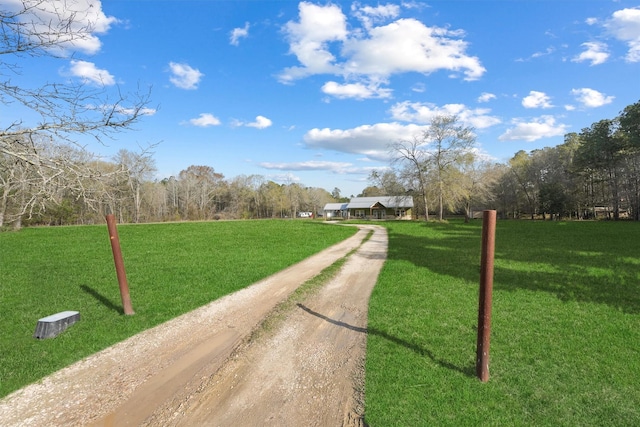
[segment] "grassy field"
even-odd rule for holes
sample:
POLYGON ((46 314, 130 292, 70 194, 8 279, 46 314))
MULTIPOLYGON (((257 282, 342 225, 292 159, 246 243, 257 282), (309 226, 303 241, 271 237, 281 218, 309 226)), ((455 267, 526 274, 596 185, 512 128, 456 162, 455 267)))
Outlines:
MULTIPOLYGON (((553 426, 640 426, 640 223, 499 221, 497 227, 490 373, 489 383, 481 383, 475 376, 475 362, 481 221, 466 224, 454 221, 448 224, 395 222, 383 223, 389 230, 389 255, 370 302, 366 387, 366 421, 372 426, 492 425, 553 426)), ((256 281, 352 234, 356 230, 305 221, 246 221, 222 223, 191 223, 119 226, 119 232, 136 316, 123 316, 106 226, 28 229, 0 236, 0 396, 100 349, 256 281), (38 318, 63 310, 79 310, 83 320, 55 339, 41 341, 31 338, 38 318)))
POLYGON ((136 225, 122 225, 118 228, 135 316, 124 316, 106 225, 98 226, 42 228, 24 229, 17 233, 0 233, 0 392, 2 396, 86 356, 148 328, 244 287, 299 261, 355 233, 356 229, 349 227, 334 227, 311 221, 254 221, 136 225), (55 339, 37 340, 32 338, 38 318, 66 310, 80 311, 81 320, 55 339))
POLYGON ((497 228, 489 383, 481 383, 475 376, 481 221, 466 225, 459 221, 448 224, 389 223, 389 256, 370 301, 368 347, 366 366, 366 421, 372 426, 482 425, 487 426, 640 426, 640 223, 498 221, 497 228))

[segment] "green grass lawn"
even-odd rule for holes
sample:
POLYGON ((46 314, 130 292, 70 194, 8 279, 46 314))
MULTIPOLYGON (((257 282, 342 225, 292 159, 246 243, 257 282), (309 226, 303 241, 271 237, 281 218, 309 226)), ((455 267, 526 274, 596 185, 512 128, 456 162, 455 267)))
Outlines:
POLYGON ((481 383, 475 376, 475 361, 481 234, 481 221, 470 223, 387 223, 389 234, 389 255, 371 299, 366 370, 366 421, 372 426, 494 425, 551 426, 640 426, 640 223, 497 221, 489 383, 481 383))
POLYGON ((310 221, 261 220, 255 221, 122 225, 118 228, 133 308, 137 314, 124 316, 106 224, 98 226, 40 228, 28 228, 16 233, 0 233, 0 397, 114 343, 253 283, 287 267, 355 233, 357 229, 350 227, 336 227, 310 221), (65 310, 80 311, 81 320, 55 339, 37 340, 32 337, 38 319, 65 310))
MULTIPOLYGON (((492 425, 555 426, 640 426, 640 223, 498 221, 497 229, 489 383, 481 383, 475 376, 475 362, 481 222, 448 224, 411 222, 386 222, 389 232, 389 254, 370 302, 366 384, 366 421, 372 426, 492 425)), ((243 221, 119 226, 119 231, 135 316, 123 316, 106 226, 25 229, 18 233, 0 233, 0 396, 118 341, 252 283, 354 233, 355 229, 305 221, 243 221), (83 319, 55 339, 37 340, 32 337, 38 318, 64 310, 79 310, 83 319)))

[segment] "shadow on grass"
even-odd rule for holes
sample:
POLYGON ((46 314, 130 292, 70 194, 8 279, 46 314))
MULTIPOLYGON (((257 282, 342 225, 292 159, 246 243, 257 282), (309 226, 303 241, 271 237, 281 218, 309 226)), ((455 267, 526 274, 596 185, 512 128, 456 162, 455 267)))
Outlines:
MULTIPOLYGON (((521 221, 497 221, 494 278, 494 289, 504 291, 526 290, 551 293, 562 301, 594 302, 607 305, 630 314, 640 313, 640 288, 637 271, 640 266, 638 228, 633 223, 605 223, 521 221)), ((479 283, 481 240, 481 220, 470 224, 422 224, 420 235, 411 234, 411 228, 390 226, 388 259, 406 261, 439 274, 462 279, 471 283, 479 283)))
POLYGON ((466 376, 471 377, 475 377, 475 367, 460 367, 444 360, 436 358, 432 351, 416 344, 412 343, 391 335, 384 331, 373 328, 364 328, 355 326, 330 318, 307 307, 298 302, 297 306, 308 313, 337 326, 342 327, 361 333, 365 333, 375 335, 385 339, 395 344, 406 348, 422 356, 426 356, 435 363, 445 368, 462 373, 466 376))
POLYGON ((114 311, 118 312, 120 314, 124 314, 123 308, 115 304, 110 300, 106 297, 94 289, 90 287, 85 285, 81 285, 80 288, 86 293, 90 295, 107 308, 114 311))

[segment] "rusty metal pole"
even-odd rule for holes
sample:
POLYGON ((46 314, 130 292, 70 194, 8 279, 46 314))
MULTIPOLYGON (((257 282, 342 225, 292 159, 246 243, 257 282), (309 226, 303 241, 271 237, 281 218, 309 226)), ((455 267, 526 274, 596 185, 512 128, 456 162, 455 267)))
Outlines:
POLYGON ((126 275, 118 235, 115 218, 114 214, 107 214, 106 218, 110 239, 115 265, 120 291, 122 303, 125 315, 131 315, 135 314, 132 307, 126 275))
POLYGON ((489 381, 489 356, 491 321, 492 295, 495 245, 496 210, 484 210, 483 215, 482 240, 481 269, 479 300, 478 323, 477 348, 476 373, 479 379, 483 382, 489 381))

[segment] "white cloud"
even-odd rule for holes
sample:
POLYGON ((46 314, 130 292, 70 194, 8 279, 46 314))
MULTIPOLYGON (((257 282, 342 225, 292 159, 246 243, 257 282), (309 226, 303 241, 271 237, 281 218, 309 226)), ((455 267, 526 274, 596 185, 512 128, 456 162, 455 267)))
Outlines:
POLYGON ((350 38, 344 44, 343 53, 348 59, 344 64, 343 68, 347 73, 374 76, 386 77, 393 74, 409 72, 416 72, 428 74, 441 70, 445 70, 464 73, 466 80, 475 80, 482 76, 486 70, 481 65, 477 57, 472 57, 465 54, 467 43, 460 39, 461 32, 435 27, 428 27, 416 19, 401 19, 385 26, 375 27, 368 31, 368 38, 350 38))
POLYGON ((463 104, 446 104, 439 108, 435 104, 404 101, 393 105, 390 110, 393 119, 408 122, 423 124, 429 124, 432 119, 437 116, 456 116, 462 124, 479 129, 487 128, 501 123, 500 119, 494 116, 489 115, 491 109, 470 109, 463 104))
POLYGON ((627 43, 629 49, 626 56, 626 60, 630 62, 640 62, 640 8, 626 8, 613 13, 611 18, 605 23, 605 27, 619 40, 627 43))
POLYGON ((614 100, 615 96, 608 96, 596 90, 588 88, 582 88, 578 89, 572 89, 571 94, 575 96, 577 101, 581 103, 584 107, 593 108, 599 107, 604 105, 609 104, 614 100))
POLYGON ((379 85, 372 83, 366 85, 362 83, 353 83, 341 84, 333 81, 329 81, 323 85, 322 90, 324 93, 341 99, 352 98, 360 100, 374 98, 390 98, 393 90, 386 88, 380 88, 379 85))
POLYGON ((401 6, 407 9, 411 9, 422 10, 426 8, 430 8, 433 6, 431 6, 426 3, 419 1, 408 1, 404 0, 406 1, 401 1, 401 6))
POLYGON ((592 66, 601 64, 605 62, 609 57, 609 53, 605 50, 607 50, 607 44, 600 42, 584 42, 581 46, 585 47, 585 51, 580 54, 572 59, 573 62, 577 62, 590 61, 592 66))
POLYGON ((523 98, 522 105, 526 108, 552 108, 553 106, 550 101, 550 97, 543 92, 535 91, 530 91, 529 95, 523 98))
POLYGON ((242 28, 235 28, 231 31, 230 40, 230 44, 238 47, 240 38, 244 38, 248 37, 248 33, 250 25, 247 21, 244 27, 242 28))
POLYGON ((169 65, 172 75, 169 80, 178 88, 189 90, 196 89, 200 81, 204 75, 203 73, 187 64, 181 63, 170 62, 169 65))
POLYGON ((533 53, 531 56, 531 58, 537 58, 547 56, 552 54, 556 51, 555 47, 548 47, 546 50, 538 52, 533 53))
POLYGON ((260 166, 266 169, 288 170, 303 171, 333 171, 339 173, 344 173, 350 171, 354 167, 352 163, 344 162, 316 161, 307 161, 303 162, 277 163, 266 162, 259 163, 260 166))
POLYGON ((118 114, 128 115, 132 115, 136 114, 140 116, 153 116, 157 111, 156 109, 147 107, 141 108, 129 107, 125 107, 121 105, 109 104, 103 104, 98 106, 91 105, 87 107, 90 109, 94 109, 103 113, 110 113, 114 112, 118 114))
POLYGON ((290 45, 290 52, 296 56, 302 67, 291 67, 284 70, 279 79, 283 82, 287 82, 313 74, 334 73, 338 70, 334 63, 335 58, 328 48, 328 42, 343 40, 347 37, 346 18, 337 5, 321 6, 302 1, 299 5, 299 22, 290 21, 285 25, 284 30, 290 45))
POLYGON ((478 97, 477 102, 481 103, 485 103, 490 101, 494 99, 496 99, 496 95, 491 93, 485 92, 484 92, 478 97))
MULTIPOLYGON (((138 114, 142 116, 150 116, 154 115, 157 111, 156 109, 152 108, 142 108, 138 110, 138 114)), ((131 108, 123 108, 121 107, 117 109, 117 111, 122 114, 131 115, 135 113, 137 109, 131 108)))
POLYGON ((263 116, 259 115, 260 116, 257 116, 254 122, 248 123, 247 122, 246 126, 261 129, 267 128, 271 126, 273 122, 269 119, 263 116))
POLYGON ((81 78, 84 83, 92 83, 101 86, 111 86, 115 84, 115 78, 106 70, 97 68, 94 63, 78 60, 72 60, 70 70, 72 75, 81 78))
POLYGON ((352 10, 354 10, 357 16, 368 16, 373 18, 382 20, 387 19, 394 18, 398 16, 400 11, 400 6, 393 4, 379 5, 374 7, 370 6, 361 6, 357 3, 353 3, 352 10))
POLYGON ((189 123, 194 126, 201 127, 207 127, 220 125, 220 120, 216 117, 209 113, 201 113, 198 118, 193 118, 189 120, 189 123))
POLYGON ((232 120, 231 126, 236 127, 251 127, 259 129, 264 129, 272 126, 272 120, 260 115, 255 118, 255 121, 251 122, 244 122, 240 120, 236 119, 232 120))
POLYGON ((414 124, 386 123, 379 123, 372 125, 364 125, 345 130, 324 128, 324 129, 315 128, 307 132, 303 138, 305 145, 311 148, 317 148, 341 152, 364 155, 370 158, 382 161, 389 161, 388 146, 397 140, 409 139, 423 131, 426 127, 414 124))
POLYGON ((514 119, 513 121, 514 127, 508 130, 503 134, 499 136, 499 141, 511 141, 522 140, 532 142, 542 138, 561 136, 565 134, 569 126, 562 124, 556 124, 556 120, 553 116, 545 115, 528 122, 523 121, 520 119, 514 119))
POLYGON ((351 8, 351 9, 354 14, 363 24, 367 28, 371 28, 374 23, 384 22, 384 21, 395 18, 400 14, 400 6, 393 4, 379 5, 374 7, 372 6, 362 6, 358 3, 354 3, 351 8))
POLYGON ((418 93, 422 93, 426 91, 426 86, 421 82, 417 82, 411 89, 411 90, 418 93))
MULTIPOLYGON (((375 26, 380 20, 396 18, 398 12, 394 4, 372 7, 355 5, 354 9, 357 16, 366 21, 363 28, 348 28, 346 18, 339 6, 332 4, 324 6, 301 2, 299 6, 299 22, 289 21, 283 30, 290 45, 290 53, 295 55, 300 65, 284 69, 279 76, 280 82, 287 83, 312 75, 323 74, 342 76, 349 80, 365 81, 362 87, 348 86, 354 83, 332 83, 336 96, 344 96, 344 91, 358 89, 359 94, 365 93, 362 89, 370 86, 366 81, 376 84, 387 81, 388 77, 394 74, 412 72, 428 74, 441 70, 446 70, 462 76, 466 80, 475 80, 481 77, 485 71, 478 58, 466 54, 468 44, 462 39, 464 32, 436 27, 429 27, 414 19, 399 19, 386 25, 375 26)), ((370 96, 379 97, 380 91, 371 91, 370 96)))
POLYGON ((294 183, 300 183, 301 181, 300 177, 294 175, 290 173, 285 173, 287 174, 282 174, 268 175, 266 178, 271 181, 279 183, 287 184, 288 185, 294 183))
MULTIPOLYGON (((556 50, 556 48, 552 46, 549 46, 551 47, 547 47, 544 51, 541 51, 535 52, 528 57, 524 58, 518 58, 514 61, 519 62, 526 62, 539 58, 546 56, 552 55, 556 50)), ((555 36, 551 35, 551 36, 555 38, 555 36)))
POLYGON ((363 125, 349 129, 316 128, 309 131, 303 137, 304 144, 309 148, 322 149, 366 156, 369 160, 390 161, 389 146, 393 143, 400 140, 411 140, 428 128, 428 124, 432 118, 438 115, 457 115, 462 123, 477 128, 485 128, 500 123, 499 119, 488 114, 491 110, 485 109, 470 109, 462 104, 449 104, 439 108, 431 104, 403 102, 395 104, 391 109, 390 113, 395 121, 387 123, 379 123, 371 125, 363 125))
MULTIPOLYGON (((96 54, 101 49, 101 42, 97 35, 107 33, 111 26, 119 21, 114 17, 104 15, 100 0, 85 0, 72 2, 61 0, 48 0, 50 1, 26 2, 30 6, 27 12, 19 14, 18 18, 22 24, 30 28, 42 38, 42 44, 53 42, 62 55, 70 51, 78 51, 90 54, 96 54)), ((2 7, 7 10, 14 12, 24 11, 25 5, 24 0, 4 0, 2 7)))

